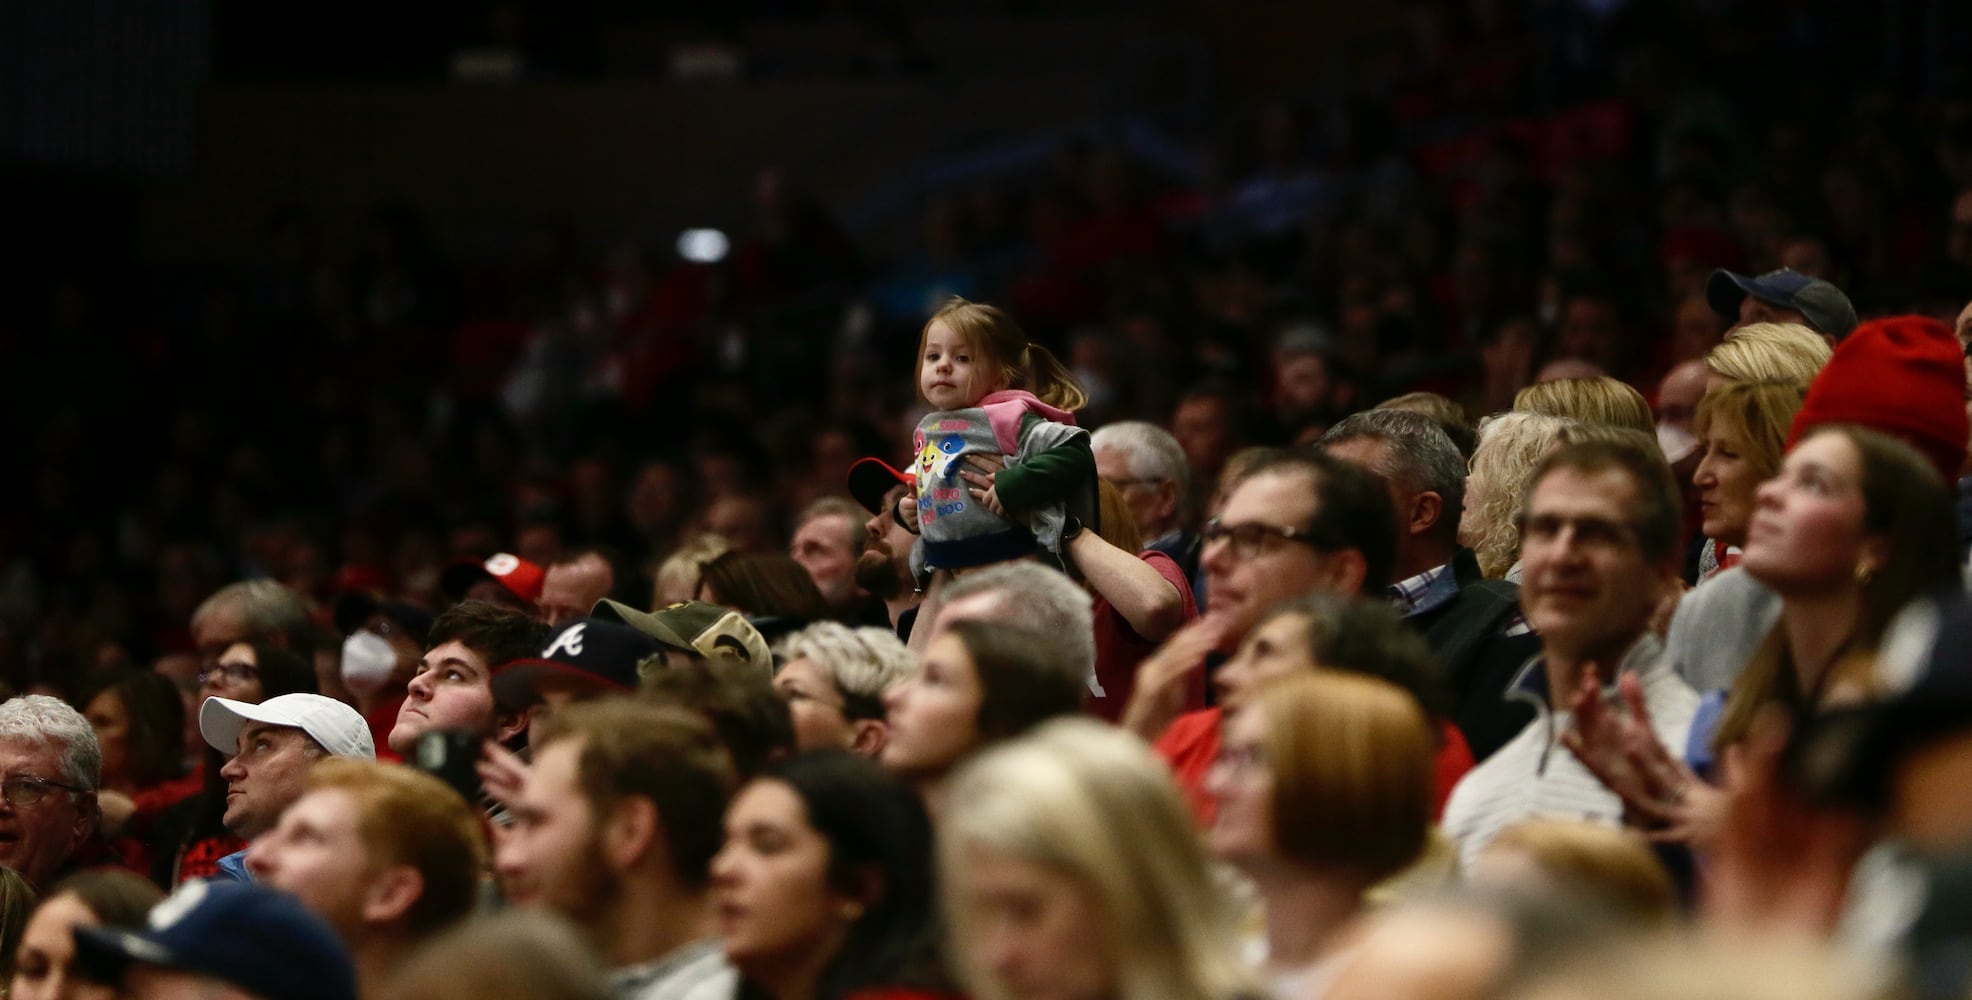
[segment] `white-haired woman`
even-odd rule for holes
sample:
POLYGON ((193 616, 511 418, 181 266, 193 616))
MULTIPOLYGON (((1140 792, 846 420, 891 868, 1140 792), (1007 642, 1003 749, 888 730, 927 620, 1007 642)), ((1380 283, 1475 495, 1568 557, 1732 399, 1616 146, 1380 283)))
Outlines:
POLYGON ((952 945, 949 952, 969 995, 980 1000, 1233 1000, 1256 995, 1238 952, 1235 911, 1212 876, 1199 837, 1167 771, 1146 745, 1129 734, 1092 720, 1071 717, 1051 723, 984 753, 962 768, 950 791, 939 829, 940 866, 952 945))
POLYGON ((1459 531, 1459 542, 1474 550, 1481 572, 1487 577, 1518 582, 1518 530, 1513 519, 1524 503, 1532 472, 1546 454, 1554 448, 1563 430, 1573 422, 1564 418, 1516 410, 1488 417, 1479 424, 1476 448, 1470 464, 1459 531))
POLYGON ((820 622, 786 636, 777 652, 785 664, 775 677, 773 687, 789 705, 799 750, 840 748, 873 758, 879 755, 888 739, 884 695, 914 671, 916 661, 910 649, 890 630, 870 627, 852 628, 833 622, 820 622))

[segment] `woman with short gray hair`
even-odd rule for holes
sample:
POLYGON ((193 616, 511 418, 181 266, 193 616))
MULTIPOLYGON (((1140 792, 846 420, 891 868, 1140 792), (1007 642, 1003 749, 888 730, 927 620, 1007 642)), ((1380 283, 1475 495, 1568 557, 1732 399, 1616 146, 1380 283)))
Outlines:
POLYGON ((777 651, 784 665, 775 676, 774 688, 789 704, 798 749, 842 748, 874 758, 888 741, 884 694, 915 670, 915 659, 908 647, 889 630, 877 628, 852 628, 833 622, 820 622, 786 636, 777 651))

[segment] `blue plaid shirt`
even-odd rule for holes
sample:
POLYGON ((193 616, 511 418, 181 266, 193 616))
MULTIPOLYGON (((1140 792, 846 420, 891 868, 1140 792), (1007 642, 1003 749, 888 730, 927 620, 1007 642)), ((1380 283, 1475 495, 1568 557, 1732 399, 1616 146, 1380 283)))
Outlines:
POLYGON ((1447 563, 1388 586, 1387 593, 1393 605, 1407 617, 1435 610, 1456 597, 1458 590, 1457 582, 1447 563))
MULTIPOLYGON (((1386 592, 1394 607, 1407 618, 1437 609, 1456 597, 1459 589, 1451 565, 1447 563, 1388 586, 1386 592)), ((1528 634, 1533 630, 1521 611, 1517 609, 1502 622, 1499 635, 1511 637, 1528 634)))

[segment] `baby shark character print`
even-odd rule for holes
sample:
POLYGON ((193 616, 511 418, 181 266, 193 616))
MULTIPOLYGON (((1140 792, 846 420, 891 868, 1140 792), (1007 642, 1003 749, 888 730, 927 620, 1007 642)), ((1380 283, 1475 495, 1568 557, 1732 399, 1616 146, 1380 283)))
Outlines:
POLYGON ((956 472, 952 467, 954 460, 958 458, 964 446, 964 439, 958 435, 949 435, 927 441, 920 452, 917 471, 918 486, 920 495, 933 483, 948 483, 955 478, 956 472))

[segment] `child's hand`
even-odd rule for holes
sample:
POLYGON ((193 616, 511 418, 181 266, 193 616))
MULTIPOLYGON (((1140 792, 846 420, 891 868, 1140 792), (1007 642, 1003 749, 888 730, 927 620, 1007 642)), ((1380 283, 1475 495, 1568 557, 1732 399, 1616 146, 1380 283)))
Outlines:
POLYGON ((915 526, 918 521, 918 503, 915 496, 905 495, 899 499, 897 503, 898 517, 901 522, 910 526, 915 526))
POLYGON ((995 481, 996 473, 1005 467, 1003 456, 982 453, 969 456, 966 463, 971 469, 961 469, 961 477, 972 486, 971 495, 998 516, 1005 517, 1006 512, 997 495, 995 481))

